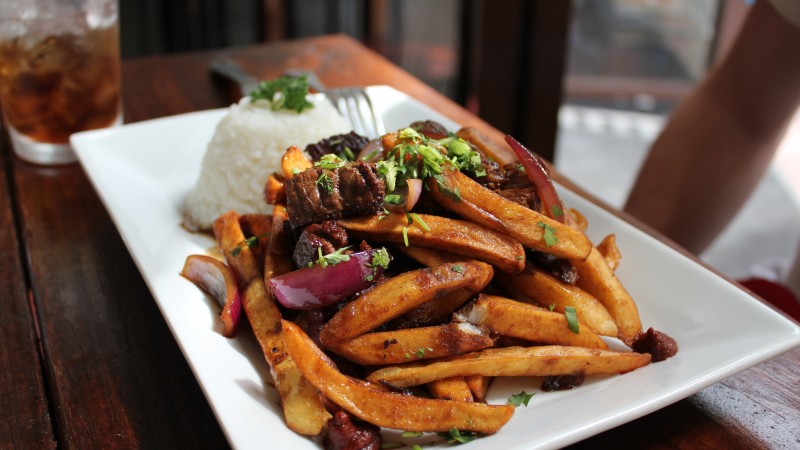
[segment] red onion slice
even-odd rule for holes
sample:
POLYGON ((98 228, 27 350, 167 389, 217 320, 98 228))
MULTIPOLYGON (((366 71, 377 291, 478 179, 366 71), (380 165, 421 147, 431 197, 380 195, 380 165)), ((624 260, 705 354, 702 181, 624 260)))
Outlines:
POLYGON ((530 181, 534 184, 541 200, 545 215, 565 224, 565 210, 559 196, 545 167, 539 156, 529 150, 511 136, 508 135, 504 138, 515 153, 522 164, 530 181))
POLYGON ((284 306, 291 309, 312 309, 332 304, 352 295, 368 287, 383 271, 382 267, 372 267, 373 254, 378 250, 367 251, 349 254, 350 260, 325 267, 318 265, 308 268, 301 269, 270 279, 269 284, 275 298, 284 306))
POLYGON ((219 302, 222 307, 220 318, 223 324, 223 335, 227 337, 235 336, 241 314, 242 306, 241 298, 233 274, 227 265, 217 259, 204 255, 189 255, 180 274, 219 302))

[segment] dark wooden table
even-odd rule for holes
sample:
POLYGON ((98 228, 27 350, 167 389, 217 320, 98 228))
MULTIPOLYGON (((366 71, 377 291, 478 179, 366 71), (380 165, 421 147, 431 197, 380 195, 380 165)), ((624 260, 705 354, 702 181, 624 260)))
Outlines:
MULTIPOLYGON (((0 153, 0 293, 0 448, 224 448, 229 446, 190 370, 103 205, 80 166, 38 167, 15 158, 6 139, 0 153)), ((499 132, 389 62, 345 36, 331 36, 265 46, 128 60, 123 63, 125 122, 226 106, 232 102, 236 93, 208 77, 208 61, 219 56, 229 56, 263 78, 273 78, 289 67, 314 70, 328 86, 388 84, 408 93, 460 123, 477 125, 497 139, 499 132)), ((580 448, 800 448, 800 349, 796 349, 717 384, 671 406, 575 445, 580 448)))

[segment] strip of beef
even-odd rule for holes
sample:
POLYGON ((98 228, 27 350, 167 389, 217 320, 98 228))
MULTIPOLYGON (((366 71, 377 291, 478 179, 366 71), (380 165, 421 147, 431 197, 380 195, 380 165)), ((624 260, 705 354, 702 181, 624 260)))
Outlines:
POLYGON ((436 121, 430 120, 426 120, 422 121, 415 121, 408 126, 428 138, 439 140, 447 137, 451 134, 443 125, 436 121))
POLYGON ((551 254, 533 250, 527 250, 526 255, 529 262, 536 267, 559 279, 565 284, 574 285, 578 278, 578 273, 576 269, 569 260, 555 256, 551 254))
POLYGON ((296 267, 300 268, 307 267, 310 262, 316 261, 319 257, 319 251, 320 247, 323 255, 327 255, 334 252, 338 249, 348 245, 348 236, 345 230, 339 226, 337 222, 333 221, 324 221, 320 223, 312 223, 303 230, 295 246, 293 254, 293 259, 296 267))
POLYGON ((346 160, 351 159, 353 155, 357 155, 361 150, 369 141, 369 139, 354 132, 347 134, 335 135, 324 139, 314 144, 309 144, 305 149, 306 153, 311 157, 313 161, 318 161, 324 154, 335 154, 339 157, 346 160), (348 155, 345 149, 349 149, 350 155, 348 155))
POLYGON ((382 447, 382 437, 379 427, 356 419, 352 419, 350 415, 343 411, 338 411, 328 422, 327 427, 327 431, 323 438, 323 445, 326 450, 380 450, 382 447))
POLYGON ((503 189, 508 184, 509 180, 504 169, 500 168, 496 162, 479 152, 481 156, 481 162, 486 172, 486 176, 476 177, 474 180, 491 190, 496 190, 503 189))
POLYGON ((377 175, 377 170, 374 165, 362 162, 357 162, 337 169, 331 170, 313 167, 295 175, 286 182, 287 210, 292 227, 297 228, 313 223, 349 217, 376 214, 380 209, 385 196, 385 186, 382 178, 377 175))

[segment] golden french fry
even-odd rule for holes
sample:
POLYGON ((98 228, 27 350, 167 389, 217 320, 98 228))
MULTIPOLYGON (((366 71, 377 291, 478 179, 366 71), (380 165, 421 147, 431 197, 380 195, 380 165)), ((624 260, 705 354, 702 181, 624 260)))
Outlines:
POLYGON ((408 256, 419 263, 425 266, 430 267, 450 262, 465 261, 473 258, 441 250, 416 246, 411 246, 407 247, 403 246, 398 246, 394 249, 408 256))
POLYGON ((383 382, 398 387, 416 386, 451 377, 480 375, 485 376, 538 376, 569 375, 582 373, 587 375, 625 373, 650 363, 651 358, 650 354, 645 354, 578 347, 554 346, 543 346, 539 347, 521 347, 491 348, 477 352, 420 363, 413 363, 388 367, 375 371, 367 377, 368 381, 375 383, 383 382))
POLYGON ((268 177, 265 189, 264 196, 267 203, 273 205, 279 204, 286 205, 286 194, 285 185, 283 181, 279 179, 277 175, 273 173, 268 177))
POLYGON ((621 253, 616 244, 615 234, 608 234, 597 246, 597 250, 601 253, 608 264, 612 272, 615 271, 619 264, 621 257, 621 253))
POLYGON ((516 275, 507 274, 499 272, 495 273, 500 285, 515 299, 523 301, 532 300, 540 306, 548 308, 552 305, 555 312, 564 313, 567 306, 573 306, 576 310, 578 320, 599 335, 616 337, 618 333, 617 324, 601 302, 586 292, 574 286, 564 284, 552 276, 532 267, 528 267, 523 273, 516 275))
POLYGON ((418 360, 435 358, 460 354, 490 347, 495 343, 484 330, 473 325, 462 323, 452 323, 437 326, 391 331, 368 333, 332 347, 334 352, 354 362, 364 365, 378 365, 395 364, 418 360))
POLYGON ((281 162, 281 166, 283 174, 286 179, 292 178, 296 174, 314 166, 313 164, 297 146, 291 146, 286 151, 282 157, 281 162))
POLYGON ((606 260, 598 249, 594 248, 587 259, 583 261, 572 261, 579 275, 576 285, 593 296, 602 303, 614 319, 618 329, 617 337, 623 341, 626 345, 630 346, 643 329, 636 304, 622 284, 610 268, 606 260))
POLYGON ((470 299, 474 294, 464 289, 458 289, 426 302, 408 312, 393 320, 388 324, 390 329, 413 328, 438 324, 448 321, 454 312, 470 299))
POLYGON ((232 211, 219 217, 213 224, 215 236, 229 266, 235 274, 238 281, 244 310, 256 338, 270 367, 271 373, 282 402, 284 416, 288 427, 298 433, 306 435, 318 435, 330 416, 324 407, 320 396, 314 387, 303 380, 298 368, 286 352, 281 327, 281 314, 267 290, 261 273, 250 249, 247 245, 242 245, 245 239, 239 223, 239 216, 232 211))
POLYGON ((403 273, 376 286, 346 305, 323 326, 320 335, 321 342, 327 347, 333 348, 346 341, 350 340, 376 328, 386 322, 407 312, 421 304, 452 291, 463 288, 472 292, 478 292, 491 280, 493 271, 490 265, 476 261, 445 264, 431 268, 420 269, 403 273))
POLYGON ((547 310, 525 303, 493 295, 480 294, 476 302, 470 304, 457 314, 460 320, 464 320, 477 326, 485 326, 496 333, 505 336, 509 336, 543 344, 567 345, 591 348, 608 349, 607 344, 585 324, 579 324, 577 333, 571 331, 565 314, 547 310))
POLYGON ((292 258, 293 248, 292 241, 286 230, 285 223, 288 222, 288 214, 284 205, 276 205, 273 211, 270 241, 265 257, 264 268, 264 281, 268 287, 268 279, 296 270, 292 258))
POLYGON ((428 390, 434 398, 446 400, 452 400, 466 402, 472 402, 474 401, 472 393, 469 386, 463 377, 454 377, 446 379, 437 380, 426 385, 428 390))
POLYGON ((567 217, 566 215, 568 225, 584 233, 588 227, 588 221, 584 215, 578 210, 574 208, 569 208, 567 211, 567 217))
POLYGON ((582 232, 505 198, 482 186, 459 171, 446 169, 440 176, 439 180, 430 177, 428 184, 431 194, 441 206, 490 229, 507 234, 517 240, 525 246, 561 257, 580 260, 585 259, 591 250, 592 244, 582 232), (440 183, 446 186, 449 192, 457 191, 461 194, 457 197, 440 189, 440 183))
POLYGON ((285 320, 283 327, 288 351, 308 381, 318 389, 330 400, 357 417, 378 426, 407 431, 448 431, 453 428, 484 433, 495 433, 513 416, 514 407, 510 405, 492 405, 444 400, 428 399, 380 391, 341 374, 324 354, 300 328, 285 320))
POLYGON ((341 220, 338 223, 353 237, 387 242, 404 245, 404 229, 409 246, 416 246, 439 249, 489 263, 505 271, 516 273, 523 269, 525 261, 524 249, 516 240, 506 235, 470 222, 420 214, 418 216, 430 229, 426 230, 416 222, 409 224, 406 214, 396 214, 379 215, 341 220))
POLYGON ((469 387, 469 388, 472 393, 474 401, 485 402, 487 392, 493 378, 479 375, 473 375, 464 377, 465 381, 469 387))

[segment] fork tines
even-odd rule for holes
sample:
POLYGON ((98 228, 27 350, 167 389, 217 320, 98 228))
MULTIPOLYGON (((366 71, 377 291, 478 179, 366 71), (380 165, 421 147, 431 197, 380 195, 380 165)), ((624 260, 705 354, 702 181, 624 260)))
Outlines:
POLYGON ((382 135, 385 131, 382 119, 375 111, 370 98, 364 88, 352 87, 350 88, 342 88, 330 89, 324 92, 332 103, 350 124, 355 132, 370 138, 376 138, 382 135))

